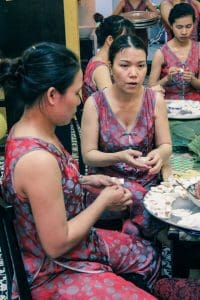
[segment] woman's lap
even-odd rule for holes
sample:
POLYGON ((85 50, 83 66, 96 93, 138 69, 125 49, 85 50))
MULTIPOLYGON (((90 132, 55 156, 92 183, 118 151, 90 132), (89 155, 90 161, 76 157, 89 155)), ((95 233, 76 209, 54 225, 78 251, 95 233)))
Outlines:
POLYGON ((121 277, 113 273, 109 272, 100 273, 96 274, 92 274, 72 272, 67 271, 60 274, 55 278, 51 281, 39 287, 32 290, 32 294, 33 300, 100 300, 137 300, 153 300, 157 298, 140 289, 130 282, 125 280, 121 277))
POLYGON ((153 278, 157 277, 160 267, 160 259, 158 251, 152 247, 152 245, 150 242, 140 238, 133 235, 129 235, 116 231, 110 231, 101 229, 97 229, 97 232, 104 242, 106 246, 106 250, 109 264, 112 268, 113 272, 117 274, 130 274, 130 273, 142 275, 147 284, 150 288, 153 281, 154 282, 153 278))

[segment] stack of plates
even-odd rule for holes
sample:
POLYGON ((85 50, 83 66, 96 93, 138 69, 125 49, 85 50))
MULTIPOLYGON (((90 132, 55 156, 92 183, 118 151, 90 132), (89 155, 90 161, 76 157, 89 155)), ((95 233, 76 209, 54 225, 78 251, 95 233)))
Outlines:
POLYGON ((123 13, 120 15, 134 23, 135 28, 138 29, 143 29, 153 25, 157 22, 159 18, 157 14, 153 12, 145 11, 133 11, 131 12, 123 13))

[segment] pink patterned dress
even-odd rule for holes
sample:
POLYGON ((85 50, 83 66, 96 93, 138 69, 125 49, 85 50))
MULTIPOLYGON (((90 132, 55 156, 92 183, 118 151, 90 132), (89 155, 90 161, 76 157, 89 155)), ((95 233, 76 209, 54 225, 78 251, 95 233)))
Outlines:
MULTIPOLYGON (((138 114, 135 124, 129 132, 120 124, 112 110, 105 96, 104 92, 97 92, 93 95, 93 99, 99 118, 99 128, 98 149, 103 152, 112 153, 128 149, 134 149, 142 152, 145 157, 155 146, 154 142, 155 134, 154 116, 155 100, 155 94, 151 89, 146 88, 142 99, 143 103, 141 110, 138 114)), ((143 199, 150 187, 158 184, 159 180, 159 175, 149 175, 147 171, 143 171, 132 167, 124 163, 117 163, 108 167, 89 167, 89 173, 94 174, 104 174, 125 179, 124 186, 132 192, 133 196, 133 204, 128 216, 131 220, 131 224, 123 213, 105 212, 102 216, 102 220, 123 219, 127 219, 124 223, 123 227, 123 231, 129 234, 134 231, 135 233, 137 232, 136 228, 139 228, 143 235, 149 238, 155 235, 155 234, 163 224, 159 222, 148 214, 144 207, 143 199)), ((94 199, 94 195, 88 192, 86 204, 89 205, 94 199)))
MULTIPOLYGON (((52 154, 58 162, 62 175, 62 184, 67 218, 71 219, 83 209, 82 196, 82 188, 78 180, 79 174, 76 163, 63 147, 62 153, 53 145, 37 138, 28 137, 20 138, 14 138, 11 131, 7 141, 5 160, 5 170, 3 182, 3 190, 6 200, 14 206, 16 216, 15 225, 17 235, 29 283, 31 288, 33 300, 43 300, 56 299, 62 300, 105 299, 146 299, 150 300, 155 298, 128 281, 117 275, 130 274, 140 274, 140 276, 150 287, 156 276, 159 266, 159 257, 148 241, 142 240, 138 238, 117 232, 91 228, 86 237, 75 247, 64 255, 56 259, 51 258, 45 252, 40 242, 31 209, 29 199, 23 199, 17 195, 14 189, 12 179, 15 166, 22 156, 31 151, 36 151, 42 149, 52 154)), ((17 298, 17 289, 14 283, 13 294, 13 299, 17 298)))
MULTIPOLYGON (((191 39, 195 41, 198 41, 198 26, 200 19, 199 11, 197 6, 196 6, 192 0, 184 1, 184 3, 186 3, 190 4, 193 8, 195 12, 195 16, 196 18, 193 29, 191 36, 191 39)), ((173 37, 173 33, 170 27, 164 22, 163 22, 165 29, 165 30, 167 34, 167 41, 171 40, 173 37)), ((165 2, 167 2, 171 4, 173 7, 173 1, 171 0, 165 0, 165 2)))
MULTIPOLYGON (((200 70, 200 43, 192 40, 192 47, 186 60, 183 64, 170 48, 167 43, 160 48, 164 58, 164 63, 162 67, 160 77, 161 79, 167 75, 170 67, 174 66, 182 68, 189 68, 192 72, 195 77, 198 78, 200 70)), ((182 74, 178 74, 174 76, 171 82, 164 86, 165 90, 165 99, 181 99, 200 100, 200 91, 192 87, 190 83, 185 82, 182 78, 182 74)))
POLYGON ((106 66, 108 66, 102 61, 98 61, 91 58, 88 64, 84 73, 84 77, 82 91, 83 103, 85 103, 85 102, 89 96, 90 96, 95 92, 99 90, 93 81, 93 74, 96 68, 103 65, 106 66))

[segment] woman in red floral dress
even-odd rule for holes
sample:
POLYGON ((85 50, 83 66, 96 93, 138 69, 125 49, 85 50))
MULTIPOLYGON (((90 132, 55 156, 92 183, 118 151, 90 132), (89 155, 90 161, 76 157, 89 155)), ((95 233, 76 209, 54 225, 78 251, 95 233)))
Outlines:
MULTIPOLYGON (((136 232, 148 238, 154 238, 160 227, 144 208, 143 199, 150 187, 158 184, 161 169, 168 160, 171 153, 171 141, 165 103, 162 95, 153 91, 152 89, 143 87, 143 83, 147 70, 146 57, 147 59, 145 44, 136 36, 130 36, 122 35, 113 42, 110 48, 110 58, 114 83, 112 86, 102 91, 97 92, 90 97, 85 104, 83 113, 82 124, 82 149, 83 157, 89 168, 90 174, 103 174, 124 179, 124 186, 132 192, 132 198, 133 202, 130 210, 128 209, 125 216, 124 212, 105 212, 101 218, 104 225, 117 221, 128 219, 123 225, 123 230, 131 235, 136 232)), ((94 200, 95 196, 89 193, 87 200, 88 205, 94 200)))
MULTIPOLYGON (((117 232, 95 229, 93 225, 105 209, 124 210, 131 202, 131 194, 126 188, 112 183, 109 176, 98 175, 80 177, 76 163, 59 142, 54 132, 56 125, 61 125, 69 123, 79 103, 79 94, 82 84, 82 73, 76 56, 64 46, 50 43, 42 43, 28 48, 20 59, 10 60, 6 59, 0 61, 0 82, 6 93, 11 89, 16 96, 16 101, 23 101, 25 106, 23 115, 11 130, 7 142, 5 160, 5 169, 3 181, 3 193, 7 201, 13 205, 16 214, 15 227, 32 295, 33 300, 44 300, 57 299, 61 300, 84 299, 143 299, 151 300, 155 299, 152 295, 136 286, 133 282, 145 289, 150 289, 157 276, 159 268, 159 257, 148 241, 117 232), (103 185, 105 188, 90 207, 84 209, 82 187, 85 184, 96 186, 103 185)), ((13 299, 17 298, 17 286, 13 284, 13 299)))
POLYGON ((149 85, 152 86, 159 84, 165 89, 165 98, 168 99, 196 100, 200 101, 200 43, 191 39, 191 34, 193 29, 195 18, 194 10, 190 4, 182 3, 174 6, 170 12, 169 19, 174 35, 173 39, 172 39, 157 50, 153 58, 149 81, 149 85))
POLYGON ((98 45, 98 51, 89 61, 86 67, 84 74, 83 86, 82 88, 83 102, 85 102, 90 95, 98 90, 102 90, 111 85, 112 85, 112 82, 109 65, 108 54, 109 49, 114 39, 122 34, 134 34, 135 32, 133 23, 126 19, 121 16, 111 16, 104 18, 101 14, 95 13, 94 18, 97 24, 97 27, 95 31, 96 36, 98 45))
MULTIPOLYGON (((153 12, 156 14, 158 14, 156 7, 152 4, 151 0, 120 0, 113 12, 113 15, 117 15, 121 13, 131 12, 138 11, 144 11, 148 10, 153 12)), ((146 47, 148 48, 148 34, 147 29, 136 29, 135 31, 136 35, 140 37, 143 41, 144 42, 146 47)))

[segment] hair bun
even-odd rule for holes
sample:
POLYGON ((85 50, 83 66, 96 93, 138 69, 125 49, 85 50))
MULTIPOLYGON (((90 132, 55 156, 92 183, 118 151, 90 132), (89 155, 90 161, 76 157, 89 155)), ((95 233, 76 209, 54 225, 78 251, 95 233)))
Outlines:
POLYGON ((103 23, 104 19, 103 15, 99 13, 95 13, 93 16, 95 22, 98 23, 103 23))
POLYGON ((17 58, 15 63, 12 64, 16 66, 16 68, 14 74, 17 78, 22 77, 25 73, 23 61, 21 58, 17 58))

